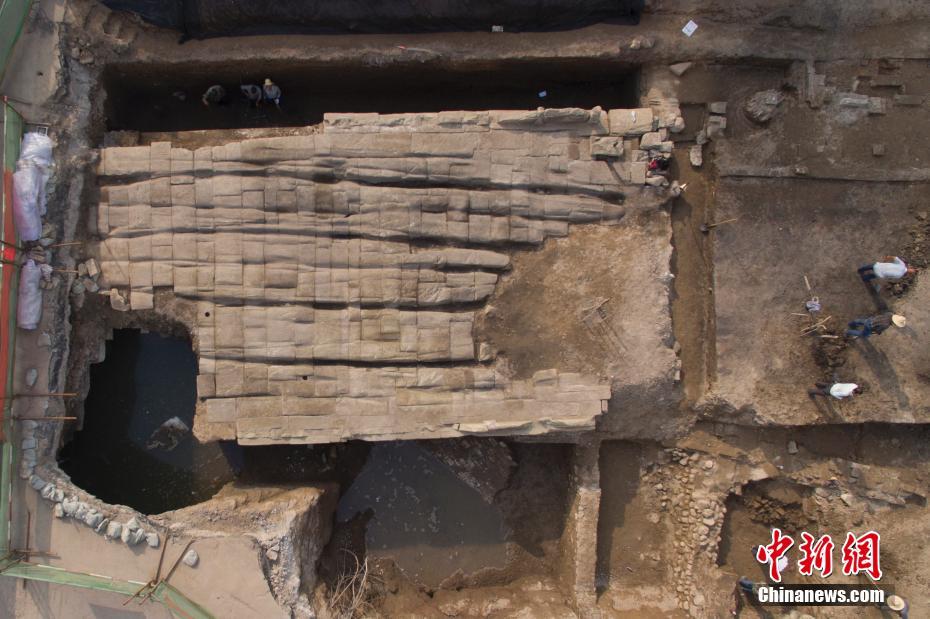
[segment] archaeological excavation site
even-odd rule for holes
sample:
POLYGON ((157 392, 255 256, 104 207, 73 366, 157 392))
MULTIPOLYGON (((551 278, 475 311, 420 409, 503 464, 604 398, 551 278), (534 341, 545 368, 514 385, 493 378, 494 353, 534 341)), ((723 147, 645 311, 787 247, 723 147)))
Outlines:
POLYGON ((687 618, 887 618, 930 617, 930 274, 930 17, 930 4, 887 0, 474 0, 247 2, 243 0, 10 0, 0 3, 3 191, 0 225, 0 577, 0 616, 20 618, 687 618))

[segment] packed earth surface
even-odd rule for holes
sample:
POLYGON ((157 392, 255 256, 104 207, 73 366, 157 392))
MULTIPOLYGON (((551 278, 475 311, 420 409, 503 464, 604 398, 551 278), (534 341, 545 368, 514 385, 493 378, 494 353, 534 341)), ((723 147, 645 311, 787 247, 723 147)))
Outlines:
MULTIPOLYGON (((0 84, 0 91, 33 128, 46 128, 55 148, 40 246, 55 271, 45 286, 39 328, 16 330, 12 394, 11 545, 18 561, 138 583, 165 581, 214 617, 895 617, 885 606, 761 606, 736 585, 740 577, 766 584, 769 567, 753 554, 778 531, 793 538, 783 583, 880 588, 907 600, 911 618, 930 615, 930 345, 930 149, 930 6, 921 2, 788 0, 597 2, 276 3, 35 0, 0 84), (842 570, 845 540, 880 533, 881 578, 842 570), (834 573, 801 573, 801 533, 834 540, 834 573), (886 311, 907 320, 871 337, 849 337, 846 323, 886 311), (914 272, 864 283, 856 269, 898 255, 914 272), (270 79, 281 87, 281 101, 251 106, 238 87, 270 79), (810 394, 817 384, 856 383, 852 398, 810 394), (222 105, 206 105, 201 96, 215 83, 227 91, 222 105)), ((10 617, 170 617, 175 610, 157 600, 47 582, 2 578, 0 603, 10 617)))

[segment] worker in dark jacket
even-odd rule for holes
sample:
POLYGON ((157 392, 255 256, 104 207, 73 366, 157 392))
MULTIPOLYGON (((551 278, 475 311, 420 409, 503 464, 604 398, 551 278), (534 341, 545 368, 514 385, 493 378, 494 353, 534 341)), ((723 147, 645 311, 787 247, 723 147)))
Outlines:
POLYGON ((220 105, 224 103, 226 98, 226 90, 220 85, 211 85, 206 91, 202 97, 203 105, 208 107, 212 105, 220 105))
POLYGON ((900 328, 906 326, 906 319, 903 315, 894 314, 891 312, 883 312, 883 313, 871 316, 867 318, 858 318, 848 323, 848 328, 846 332, 847 337, 858 337, 867 338, 873 334, 880 334, 889 328, 892 324, 900 328))

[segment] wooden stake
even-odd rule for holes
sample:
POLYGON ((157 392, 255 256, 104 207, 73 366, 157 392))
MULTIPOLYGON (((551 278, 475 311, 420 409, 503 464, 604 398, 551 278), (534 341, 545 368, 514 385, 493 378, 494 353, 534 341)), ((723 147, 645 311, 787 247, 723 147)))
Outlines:
POLYGON ((4 399, 13 399, 21 397, 54 397, 56 396, 66 398, 74 397, 78 397, 79 394, 75 393, 67 392, 58 392, 54 393, 26 393, 14 394, 10 396, 5 396, 4 399))
POLYGON ((48 421, 68 421, 77 420, 77 417, 71 416, 50 416, 46 417, 40 416, 17 416, 12 418, 14 421, 25 420, 48 421))

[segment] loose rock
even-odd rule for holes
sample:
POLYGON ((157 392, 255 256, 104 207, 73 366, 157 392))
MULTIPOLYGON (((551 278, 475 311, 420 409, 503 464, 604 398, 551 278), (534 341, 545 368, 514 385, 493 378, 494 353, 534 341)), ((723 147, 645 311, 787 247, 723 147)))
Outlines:
POLYGON ((759 124, 766 124, 772 119, 778 107, 784 99, 784 94, 777 90, 766 90, 755 93, 747 100, 744 106, 744 112, 747 118, 753 122, 759 124))
POLYGON ((192 548, 187 551, 182 560, 185 564, 191 567, 196 567, 199 561, 199 556, 197 552, 192 548))
POLYGON ((682 62, 669 65, 670 70, 674 75, 679 77, 683 75, 693 64, 692 62, 682 62))

